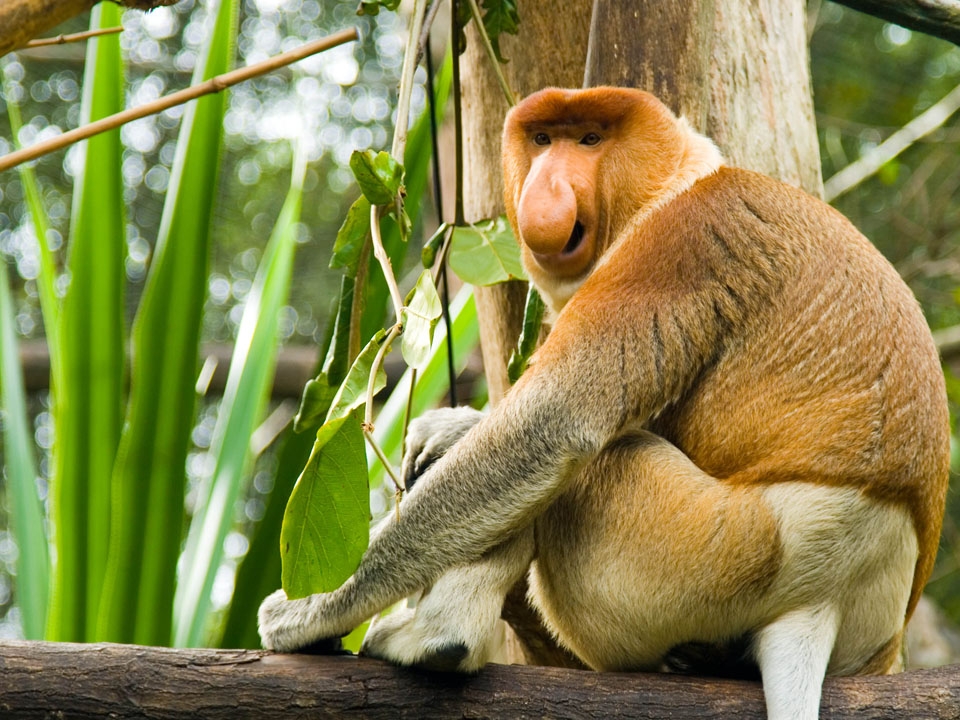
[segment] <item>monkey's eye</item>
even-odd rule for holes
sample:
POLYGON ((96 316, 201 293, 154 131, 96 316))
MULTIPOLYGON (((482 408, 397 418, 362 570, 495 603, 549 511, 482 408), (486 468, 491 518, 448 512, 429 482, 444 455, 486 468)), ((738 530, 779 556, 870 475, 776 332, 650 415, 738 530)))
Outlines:
POLYGON ((550 137, 545 133, 540 132, 536 134, 533 139, 536 144, 540 146, 545 146, 550 144, 550 137))
POLYGON ((602 139, 597 133, 592 132, 587 134, 581 139, 580 144, 590 146, 594 146, 600 143, 602 139))

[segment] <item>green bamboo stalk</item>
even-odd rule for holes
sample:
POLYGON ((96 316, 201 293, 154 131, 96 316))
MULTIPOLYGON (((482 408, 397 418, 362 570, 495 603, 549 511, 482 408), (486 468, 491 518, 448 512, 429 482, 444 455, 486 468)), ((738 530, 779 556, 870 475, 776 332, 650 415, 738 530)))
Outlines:
MULTIPOLYGON (((120 132, 113 131, 91 139, 80 146, 81 160, 73 197, 68 264, 70 282, 57 327, 62 376, 55 389, 54 416, 56 440, 51 494, 56 556, 52 602, 48 631, 50 639, 73 641, 92 640, 106 565, 110 514, 110 477, 121 429, 125 363, 123 310, 125 241, 120 132)), ((123 76, 118 35, 96 37, 88 43, 80 121, 87 123, 118 111, 123 105, 123 76)), ((92 28, 116 26, 120 21, 120 9, 105 3, 92 10, 92 28)))
POLYGON ((36 449, 32 439, 32 428, 27 414, 24 385, 18 350, 19 344, 14 326, 15 318, 6 263, 0 260, 0 401, 4 411, 3 434, 3 460, 6 471, 6 490, 10 511, 10 521, 18 548, 16 598, 21 614, 24 636, 31 640, 43 639, 46 620, 49 586, 49 558, 43 511, 37 491, 37 473, 34 455, 36 449))
MULTIPOLYGON (((113 476, 114 517, 104 603, 98 620, 101 639, 159 645, 170 644, 176 569, 182 537, 186 455, 195 414, 195 385, 202 309, 206 291, 210 244, 210 227, 220 163, 222 122, 227 96, 223 93, 204 97, 186 106, 154 254, 133 330, 133 363, 127 419, 113 476)), ((227 71, 233 62, 239 0, 224 0, 209 7, 211 25, 193 77, 194 84, 227 71)))

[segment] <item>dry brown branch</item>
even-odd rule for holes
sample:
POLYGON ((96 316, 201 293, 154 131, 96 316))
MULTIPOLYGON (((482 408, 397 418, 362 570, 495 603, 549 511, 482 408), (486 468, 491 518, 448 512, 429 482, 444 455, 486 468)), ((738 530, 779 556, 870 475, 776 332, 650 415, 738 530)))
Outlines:
POLYGON ((321 39, 304 44, 299 47, 250 66, 240 68, 137 107, 123 111, 28 147, 0 157, 0 172, 58 150, 102 132, 111 130, 129 122, 157 113, 205 95, 220 92, 231 86, 293 63, 315 54, 358 38, 358 31, 354 28, 348 28, 321 39))
MULTIPOLYGON (((760 683, 639 673, 603 673, 546 667, 490 665, 475 677, 404 670, 367 658, 276 655, 260 651, 218 650, 174 650, 123 645, 10 642, 0 644, 0 711, 4 718, 155 718, 174 719, 297 718, 584 718, 762 719, 766 717, 760 683)), ((877 677, 826 679, 820 716, 835 719, 925 718, 932 720, 960 717, 960 666, 877 677)))
MULTIPOLYGON (((89 10, 98 0, 0 0, 0 57, 12 51, 25 46, 32 40, 63 22, 89 10)), ((145 10, 157 7, 174 4, 177 0, 117 0, 123 6, 145 10)))
POLYGON ((54 37, 32 40, 26 44, 25 48, 33 48, 70 43, 84 40, 95 37, 122 32, 124 28, 120 26, 115 27, 98 29, 70 34, 61 34, 54 37))

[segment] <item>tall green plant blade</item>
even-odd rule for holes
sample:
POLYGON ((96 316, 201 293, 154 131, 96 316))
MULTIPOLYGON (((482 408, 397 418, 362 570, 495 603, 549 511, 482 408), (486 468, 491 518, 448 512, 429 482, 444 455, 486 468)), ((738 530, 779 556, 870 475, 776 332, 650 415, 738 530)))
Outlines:
POLYGON ((10 512, 10 520, 18 548, 17 571, 17 602, 20 608, 24 634, 27 639, 38 640, 43 638, 47 611, 49 571, 49 559, 42 507, 37 492, 37 476, 31 427, 27 414, 23 378, 18 351, 19 345, 14 327, 14 312, 6 263, 0 260, 0 400, 4 411, 3 434, 3 460, 6 473, 6 491, 10 512))
POLYGON ((300 218, 305 170, 305 159, 298 157, 287 197, 246 301, 227 381, 212 439, 210 451, 215 463, 210 482, 201 490, 198 510, 194 517, 184 554, 184 565, 175 605, 175 645, 195 646, 203 642, 214 579, 222 560, 224 540, 233 523, 235 503, 240 495, 250 457, 249 447, 250 437, 260 419, 272 385, 278 347, 279 315, 288 298, 296 246, 296 226, 300 218))
MULTIPOLYGON (((38 291, 51 364, 52 387, 56 387, 59 368, 58 335, 57 330, 59 323, 59 305, 55 291, 56 269, 54 258, 48 242, 49 218, 43 203, 40 191, 33 168, 28 164, 21 164, 17 168, 31 217, 40 252, 40 273, 37 279, 38 291)), ((23 125, 19 106, 11 99, 13 94, 7 91, 5 97, 12 138, 16 140, 23 125)))
MULTIPOLYGON (((434 335, 432 353, 423 370, 417 375, 415 392, 410 410, 410 417, 416 417, 437 404, 449 390, 447 359, 446 327, 441 323, 434 335)), ((403 439, 404 419, 413 373, 408 369, 402 376, 381 409, 377 417, 374 437, 387 457, 399 463, 403 439)), ((453 300, 450 307, 456 373, 462 372, 471 354, 479 344, 479 329, 476 310, 471 288, 464 286, 453 300)), ((386 479, 384 467, 372 450, 368 450, 371 487, 379 487, 386 479)))
MULTIPOLYGON (((405 210, 411 222, 415 224, 419 215, 430 172, 430 160, 432 153, 429 116, 425 112, 414 124, 408 135, 404 158, 406 197, 405 210)), ((390 305, 388 288, 378 262, 371 256, 370 274, 364 293, 365 309, 361 324, 361 344, 365 344, 385 323, 386 314, 390 305)), ((395 272, 399 275, 408 246, 401 239, 398 226, 392 222, 382 223, 384 245, 395 272)), ((438 109, 437 123, 441 122, 452 80, 452 55, 448 54, 435 83, 435 105, 438 109)))
MULTIPOLYGON (((81 158, 73 196, 68 263, 70 283, 63 302, 58 331, 61 373, 54 397, 55 448, 51 493, 56 557, 49 631, 50 639, 77 641, 92 639, 105 573, 110 525, 110 478, 121 430, 124 381, 124 317, 123 310, 125 241, 120 132, 116 130, 98 135, 78 146, 81 158)), ((81 109, 81 124, 121 111, 124 99, 119 37, 111 35, 88 40, 81 109)), ((120 9, 105 3, 92 10, 91 28, 116 26, 120 21, 120 9)))
MULTIPOLYGON (((224 92, 191 102, 185 109, 154 255, 133 330, 133 363, 127 419, 113 477, 114 520, 104 604, 99 618, 101 638, 116 641, 160 645, 170 644, 176 567, 182 539, 185 465, 190 433, 195 417, 195 390, 201 317, 207 282, 211 219, 219 170, 225 96, 224 92)), ((233 61, 239 0, 223 0, 218 4, 210 3, 211 25, 192 80, 196 83, 229 70, 233 61)))

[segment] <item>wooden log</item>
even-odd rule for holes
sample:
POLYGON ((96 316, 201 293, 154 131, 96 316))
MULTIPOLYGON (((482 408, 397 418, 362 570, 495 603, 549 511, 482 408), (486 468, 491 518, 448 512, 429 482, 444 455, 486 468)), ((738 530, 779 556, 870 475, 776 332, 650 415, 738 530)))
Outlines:
MULTIPOLYGON (((583 718, 731 718, 759 720, 765 717, 760 683, 641 673, 603 673, 547 667, 490 665, 476 676, 459 676, 400 669, 369 658, 278 655, 261 651, 192 649, 178 650, 126 645, 8 641, 0 644, 0 716, 13 720, 57 717, 65 720, 91 718, 205 719, 271 718, 583 718)), ((924 718, 932 720, 960 718, 960 665, 890 676, 827 679, 821 711, 822 718, 924 718)))

